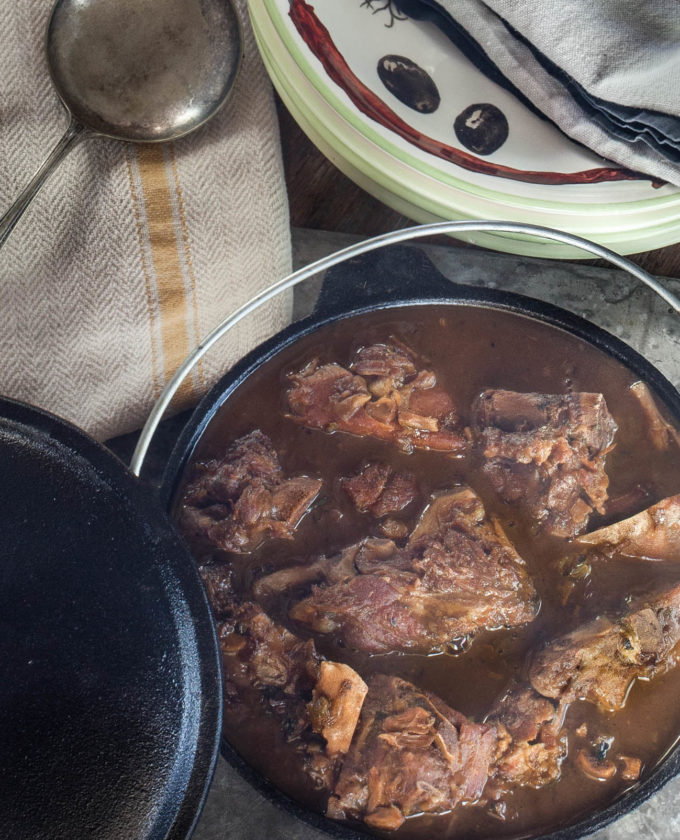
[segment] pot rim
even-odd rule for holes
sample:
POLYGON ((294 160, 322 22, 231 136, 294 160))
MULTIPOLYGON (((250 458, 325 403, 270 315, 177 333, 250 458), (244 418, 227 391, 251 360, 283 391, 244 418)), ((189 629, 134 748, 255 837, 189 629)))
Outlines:
POLYGON ((141 432, 130 462, 130 470, 138 477, 141 473, 145 457, 158 426, 182 382, 208 350, 234 326, 249 314, 279 294, 333 266, 341 264, 352 258, 390 245, 439 234, 453 235, 474 232, 496 232, 543 238, 580 248, 586 255, 598 257, 623 270, 650 288, 680 315, 680 300, 642 268, 611 250, 581 237, 551 228, 515 222, 487 221, 458 221, 454 222, 437 222, 390 232, 353 245, 320 259, 276 282, 242 305, 213 329, 185 359, 168 382, 153 407, 141 432))

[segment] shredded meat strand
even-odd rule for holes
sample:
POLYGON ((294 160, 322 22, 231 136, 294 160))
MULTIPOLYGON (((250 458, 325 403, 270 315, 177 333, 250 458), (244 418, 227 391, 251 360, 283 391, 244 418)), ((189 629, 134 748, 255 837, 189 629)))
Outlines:
POLYGON ((192 545, 201 545, 238 553, 251 553, 265 540, 276 538, 291 539, 300 521, 316 497, 322 484, 322 480, 306 477, 285 478, 278 457, 269 438, 258 429, 234 442, 221 459, 197 464, 198 475, 186 488, 180 507, 179 524, 182 531, 192 545))
POLYGON ((368 680, 368 691, 355 736, 329 800, 327 814, 333 818, 362 820, 371 827, 393 830, 402 825, 406 817, 416 813, 442 813, 463 802, 478 802, 488 778, 490 765, 496 749, 497 735, 495 726, 474 723, 449 707, 438 697, 396 677, 377 675, 368 680))
POLYGON ((504 501, 518 503, 529 513, 538 528, 556 536, 571 537, 583 531, 593 510, 603 514, 609 481, 604 469, 605 456, 611 447, 617 427, 601 394, 579 393, 566 395, 526 394, 503 390, 488 390, 481 394, 474 409, 474 434, 485 461, 483 469, 494 489, 504 501))

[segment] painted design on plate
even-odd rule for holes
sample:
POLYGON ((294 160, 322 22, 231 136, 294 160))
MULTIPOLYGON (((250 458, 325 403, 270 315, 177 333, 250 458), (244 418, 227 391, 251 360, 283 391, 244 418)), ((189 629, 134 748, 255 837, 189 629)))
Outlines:
POLYGON ((503 112, 496 106, 490 103, 476 103, 465 108, 456 118, 453 125, 456 136, 463 146, 477 154, 489 155, 498 150, 508 138, 509 128, 507 119, 503 112))
MULTIPOLYGON (((494 163, 427 135, 410 125, 398 115, 372 90, 358 78, 336 46, 328 30, 317 16, 312 5, 303 0, 290 0, 289 16, 300 36, 315 57, 319 60, 330 79, 344 91, 360 112, 425 152, 446 160, 466 170, 523 182, 549 185, 582 184, 610 181, 640 180, 640 174, 613 165, 566 173, 521 169, 494 163)), ((361 4, 374 12, 387 11, 391 14, 390 26, 396 18, 390 1, 379 7, 372 5, 378 0, 364 0, 361 4)))
POLYGON ((429 114, 437 110, 441 100, 437 86, 427 72, 409 58, 397 55, 386 55, 379 59, 377 69, 378 75, 385 88, 404 104, 420 113, 429 114))
POLYGON ((408 20, 407 16, 398 11, 394 5, 393 0, 383 0, 382 6, 375 6, 376 0, 362 0, 360 7, 370 9, 374 15, 375 14, 383 11, 387 11, 389 15, 389 21, 384 25, 388 28, 391 28, 394 24, 395 21, 399 21, 408 20))

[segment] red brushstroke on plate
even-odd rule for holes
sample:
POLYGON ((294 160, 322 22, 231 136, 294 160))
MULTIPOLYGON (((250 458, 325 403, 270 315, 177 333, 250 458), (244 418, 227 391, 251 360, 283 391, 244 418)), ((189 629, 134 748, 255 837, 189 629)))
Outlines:
POLYGON ((519 181, 552 185, 592 183, 608 181, 635 180, 646 177, 626 169, 615 167, 603 167, 568 173, 522 170, 488 162, 466 152, 438 141, 418 131, 403 120, 394 112, 372 91, 357 78, 333 42, 329 32, 316 15, 313 7, 303 0, 290 0, 289 15, 300 35, 314 55, 319 59, 330 78, 345 91, 357 108, 367 116, 423 150, 453 163, 465 169, 487 175, 498 176, 519 181))

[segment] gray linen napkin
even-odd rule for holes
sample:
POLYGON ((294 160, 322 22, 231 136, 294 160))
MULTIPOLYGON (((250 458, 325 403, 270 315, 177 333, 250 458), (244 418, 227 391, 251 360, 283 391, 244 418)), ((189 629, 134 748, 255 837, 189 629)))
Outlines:
POLYGON ((556 123, 566 134, 604 156, 627 167, 680 185, 680 3, 676 0, 552 0, 529 4, 513 0, 397 0, 397 5, 412 17, 432 17, 432 12, 442 11, 449 26, 448 34, 480 65, 495 68, 541 112, 556 123))

